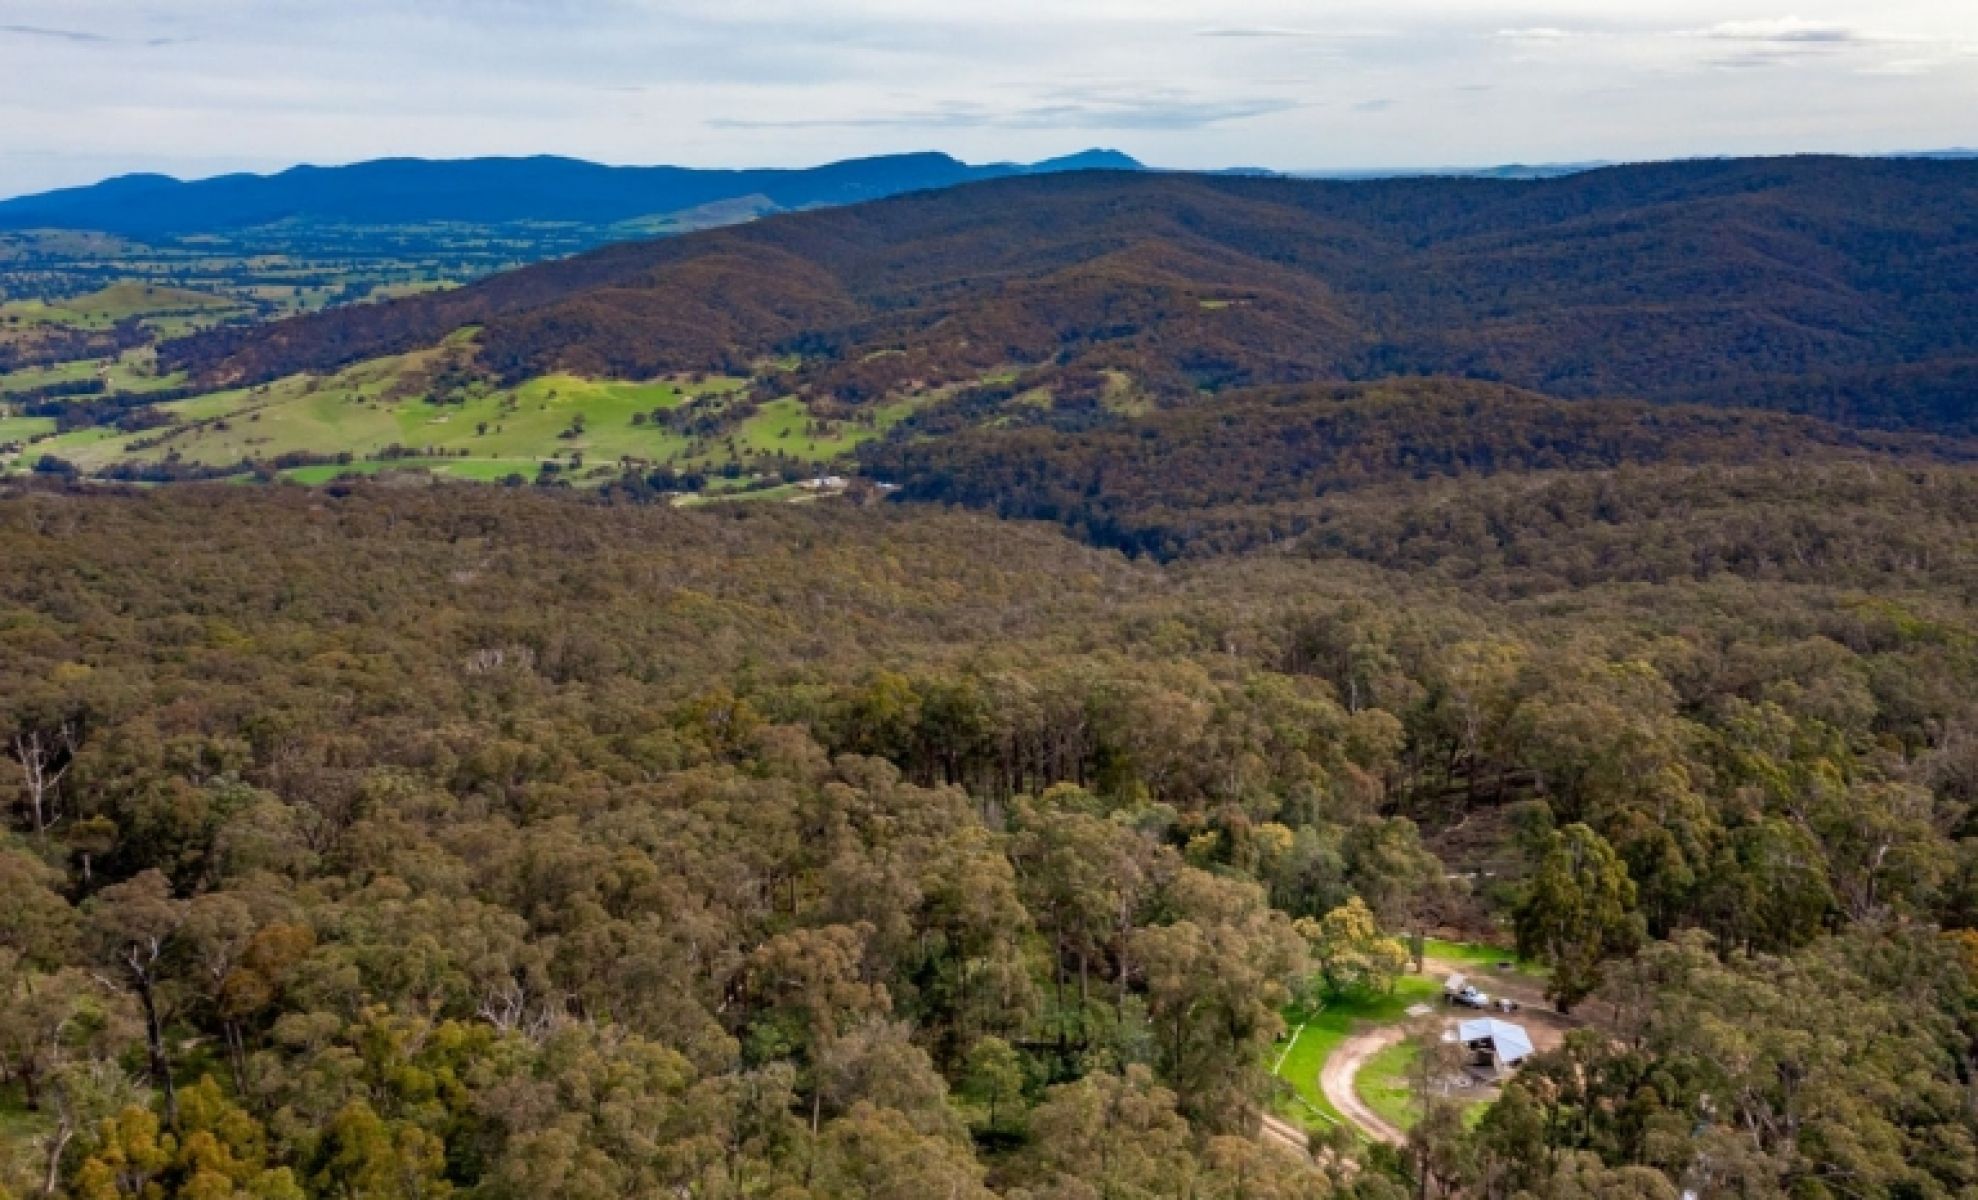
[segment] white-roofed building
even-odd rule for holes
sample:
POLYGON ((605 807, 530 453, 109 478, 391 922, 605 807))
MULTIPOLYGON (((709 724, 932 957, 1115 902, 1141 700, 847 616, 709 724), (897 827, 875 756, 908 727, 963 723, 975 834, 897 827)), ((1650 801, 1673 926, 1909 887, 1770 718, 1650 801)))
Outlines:
POLYGON ((1491 1018, 1481 1018, 1459 1022, 1457 1037, 1469 1053, 1468 1068, 1473 1072, 1495 1078, 1512 1072, 1536 1052, 1528 1031, 1516 1024, 1491 1018))

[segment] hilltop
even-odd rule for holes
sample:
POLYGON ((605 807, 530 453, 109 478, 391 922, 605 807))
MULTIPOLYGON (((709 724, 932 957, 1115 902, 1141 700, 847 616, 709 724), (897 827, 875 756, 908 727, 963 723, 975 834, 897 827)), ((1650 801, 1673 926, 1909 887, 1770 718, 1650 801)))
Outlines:
POLYGON ((1005 179, 655 242, 625 244, 499 276, 459 291, 313 316, 264 329, 220 331, 166 348, 167 361, 214 385, 252 384, 430 346, 468 326, 479 328, 479 367, 509 383, 557 371, 635 379, 676 371, 737 371, 768 357, 801 359, 784 386, 854 404, 1016 365, 1062 397, 1095 392, 1102 373, 1115 371, 1163 404, 1254 385, 1442 374, 1500 381, 1570 398, 1621 397, 1793 410, 1862 425, 1971 432, 1970 388, 1978 376, 1978 317, 1966 300, 1978 283, 1978 162, 1803 159, 1692 162, 1611 168, 1547 180, 1411 179, 1352 183, 1104 172, 1005 179))

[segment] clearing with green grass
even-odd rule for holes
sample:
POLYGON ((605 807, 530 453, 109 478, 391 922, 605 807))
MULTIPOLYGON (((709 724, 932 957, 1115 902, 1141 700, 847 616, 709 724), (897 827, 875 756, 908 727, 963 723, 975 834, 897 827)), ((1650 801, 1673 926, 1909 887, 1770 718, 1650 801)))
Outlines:
MULTIPOLYGON (((1355 1090, 1362 1101, 1384 1120, 1402 1130, 1411 1130, 1422 1118, 1422 1108, 1417 1098, 1413 1075, 1421 1053, 1421 1046, 1414 1038, 1408 1038, 1382 1049, 1365 1063, 1355 1081, 1355 1090)), ((1480 1091, 1473 1095, 1456 1094, 1452 1098, 1461 1106, 1464 1123, 1473 1126, 1480 1122, 1490 1105, 1491 1095, 1480 1091)))
POLYGON ((168 337, 233 314, 245 315, 253 309, 239 301, 180 288, 124 281, 81 296, 55 301, 27 300, 0 304, 0 325, 50 325, 87 330, 101 330, 130 319, 169 325, 168 337))
POLYGON ((1332 998, 1315 1007, 1294 1006, 1283 1014, 1291 1034, 1274 1051, 1275 1074, 1289 1086, 1290 1094, 1280 1107, 1280 1115, 1313 1131, 1343 1124, 1343 1116, 1324 1096, 1319 1083, 1322 1067, 1348 1036, 1363 1026, 1397 1024, 1407 1019, 1406 1008, 1437 999, 1441 983, 1430 976, 1409 974, 1398 978, 1392 991, 1384 994, 1332 998))
MULTIPOLYGON (((560 372, 504 389, 479 383, 449 389, 435 400, 436 381, 463 347, 459 340, 437 348, 360 363, 330 376, 295 376, 253 388, 226 390, 155 405, 164 423, 130 432, 94 427, 52 436, 53 424, 19 427, 23 437, 34 437, 33 458, 50 455, 92 475, 119 468, 189 464, 216 471, 301 458, 313 460, 279 470, 284 479, 310 484, 391 469, 423 469, 448 478, 485 482, 537 477, 546 463, 571 483, 598 483, 619 477, 627 468, 666 468, 711 474, 763 462, 787 461, 817 467, 840 461, 911 414, 913 400, 880 405, 857 420, 821 419, 795 396, 748 406, 748 380, 734 377, 683 377, 634 382, 590 379, 560 372)), ((752 498, 810 499, 814 494, 777 489, 782 480, 763 478, 758 466, 723 481, 752 498)), ((102 372, 88 363, 6 380, 23 390, 102 372)), ((174 381, 155 377, 145 380, 154 391, 174 381)), ((135 363, 109 369, 137 375, 135 363)))
MULTIPOLYGON (((1409 1023, 1408 1008, 1427 1003, 1441 1009, 1444 972, 1461 968, 1535 982, 1545 977, 1542 967, 1518 961, 1514 951, 1488 945, 1427 938, 1424 944, 1426 971, 1401 975, 1386 994, 1335 996, 1315 1005, 1294 1005, 1283 1013, 1288 1033, 1271 1052, 1272 1072, 1287 1085, 1278 1108, 1279 1115, 1314 1132, 1346 1123, 1343 1114, 1326 1097, 1319 1081, 1326 1063, 1352 1035, 1374 1028, 1409 1023), (1497 968, 1503 961, 1517 964, 1508 972, 1497 968)), ((1405 1039, 1376 1053, 1362 1070, 1355 1087, 1362 1101, 1391 1124, 1406 1130, 1416 1120, 1412 1090, 1407 1075, 1417 1049, 1405 1039)), ((1479 1105, 1468 1119, 1477 1119, 1487 1105, 1479 1105)))

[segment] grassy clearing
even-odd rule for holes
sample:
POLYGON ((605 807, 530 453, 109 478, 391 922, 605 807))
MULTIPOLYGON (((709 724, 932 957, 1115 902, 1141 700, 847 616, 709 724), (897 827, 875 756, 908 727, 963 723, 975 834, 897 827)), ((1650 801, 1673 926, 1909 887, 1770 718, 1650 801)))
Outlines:
POLYGON ((782 484, 751 490, 745 487, 709 490, 703 493, 683 495, 674 500, 676 507, 694 507, 711 503, 774 502, 797 503, 815 501, 819 496, 795 484, 782 484))
POLYGON ((654 463, 680 460, 692 450, 689 440, 654 423, 634 424, 634 416, 672 408, 741 386, 741 381, 623 383, 594 381, 563 375, 544 377, 511 390, 472 395, 460 404, 435 405, 425 399, 417 382, 441 352, 428 351, 366 362, 327 378, 296 376, 250 390, 220 392, 162 405, 180 424, 136 435, 64 435, 43 447, 90 472, 121 461, 156 462, 173 455, 189 462, 220 466, 302 452, 370 459, 394 446, 413 451, 443 473, 462 478, 502 478, 519 469, 532 478, 541 460, 582 458, 587 465, 610 465, 625 459, 654 463))
POLYGON ((22 393, 57 384, 78 382, 101 377, 110 391, 136 393, 152 392, 184 385, 184 377, 178 374, 160 375, 156 373, 153 352, 146 347, 132 350, 115 360, 79 360, 42 367, 27 368, 0 375, 0 396, 22 393))
POLYGON ((863 444, 884 436, 925 402, 924 398, 909 398, 877 406, 871 412, 871 421, 833 422, 825 429, 815 429, 808 409, 796 397, 786 397, 764 404, 736 431, 736 448, 745 453, 766 455, 779 453, 814 462, 826 462, 846 457, 863 444))
POLYGON ((498 483, 518 474, 526 481, 534 481, 543 460, 532 458, 495 459, 405 458, 392 460, 359 460, 346 464, 320 464, 294 468, 281 472, 281 477, 292 482, 314 486, 353 476, 373 476, 389 472, 421 470, 441 477, 483 483, 498 483))
POLYGON ((1548 972, 1542 964, 1520 959, 1513 948, 1426 938, 1425 951, 1427 957, 1481 970, 1490 970, 1538 979, 1543 979, 1548 972), (1500 971, 1499 963, 1515 964, 1507 970, 1500 971))
POLYGON ((11 1175, 22 1178, 38 1177, 41 1165, 34 1143, 35 1139, 52 1132, 56 1120, 49 1112, 29 1113, 21 1102, 18 1088, 10 1087, 0 1091, 0 1177, 11 1175))
MULTIPOLYGON (((1421 1118, 1421 1108, 1415 1096, 1412 1075, 1420 1054, 1420 1046, 1411 1038, 1388 1047, 1369 1059, 1356 1079, 1356 1090, 1361 1100, 1378 1115, 1401 1130, 1411 1129, 1421 1118)), ((1459 1097, 1465 1124, 1474 1127, 1489 1108, 1490 1101, 1481 1097, 1459 1097)))
MULTIPOLYGON (((697 420, 686 424, 715 432, 682 433, 666 415, 685 406, 724 406, 749 385, 743 378, 608 381, 555 373, 505 390, 470 384, 455 388, 443 404, 427 399, 432 380, 447 377, 458 344, 469 332, 440 347, 361 363, 329 376, 294 376, 256 387, 212 393, 159 405, 176 423, 133 434, 95 429, 47 438, 36 447, 93 474, 119 464, 178 462, 216 468, 275 460, 287 455, 346 456, 353 462, 422 467, 451 478, 498 482, 518 473, 533 480, 545 462, 555 462, 565 479, 582 486, 614 478, 625 468, 667 467, 711 473, 760 456, 782 455, 821 468, 892 429, 927 400, 918 396, 875 407, 856 420, 822 423, 794 396, 759 406, 736 426, 697 420)), ((283 472, 297 482, 320 483, 351 472, 347 467, 316 465, 283 472)), ((22 388, 91 375, 95 364, 73 364, 61 373, 20 380, 22 388)), ((135 381, 146 365, 134 362, 110 368, 135 381)), ((150 381, 155 388, 178 381, 163 378, 150 381)))
POLYGON ((1100 402, 1109 412, 1131 417, 1142 416, 1154 409, 1153 399, 1128 373, 1115 370, 1108 370, 1102 373, 1105 380, 1100 402))
POLYGON ((94 378, 101 366, 100 362, 84 360, 39 367, 24 368, 10 373, 0 374, 0 396, 29 391, 56 384, 76 382, 94 378))
POLYGON ((1287 1044, 1282 1042, 1271 1052, 1277 1075, 1290 1085, 1298 1098, 1284 1107, 1281 1116, 1315 1129, 1343 1120, 1337 1110, 1324 1098, 1319 1085, 1320 1069, 1346 1038, 1360 1026, 1392 1024, 1405 1020, 1408 1006, 1433 1000, 1439 994, 1440 984, 1429 976, 1407 975, 1398 980, 1392 992, 1379 996, 1346 998, 1329 1001, 1316 1010, 1294 1007, 1284 1013, 1288 1027, 1295 1032, 1302 1025, 1303 1031, 1285 1053, 1287 1044), (1313 1119, 1314 1109, 1327 1119, 1313 1119))
MULTIPOLYGON (((1366 1025, 1396 1025, 1408 1019, 1406 1010, 1417 1003, 1434 1003, 1440 998, 1441 980, 1434 975, 1402 975, 1389 994, 1331 1000, 1316 1009, 1294 1006, 1284 1012, 1288 1035, 1272 1049, 1269 1060, 1297 1097, 1283 1104, 1279 1115, 1316 1131, 1343 1118, 1320 1091, 1319 1076, 1324 1064, 1352 1032, 1366 1025), (1304 1026, 1293 1041, 1290 1036, 1304 1026)), ((1425 949, 1430 958, 1482 968, 1516 957, 1500 947, 1428 938, 1425 949)), ((1362 1080, 1376 1075, 1381 1057, 1403 1053, 1393 1047, 1362 1072, 1362 1080)), ((1362 1097, 1391 1121, 1395 1119, 1369 1097, 1363 1086, 1362 1097)), ((1536 968, 1520 966, 1519 974, 1535 974, 1536 968)))
POLYGON ((56 421, 52 418, 11 416, 0 416, 0 443, 25 442, 52 435, 56 429, 56 421))
POLYGON ((1419 1056, 1420 1048, 1411 1038, 1385 1048, 1368 1060, 1354 1084, 1361 1099, 1378 1115, 1400 1129, 1411 1129, 1421 1116, 1409 1076, 1419 1056))
POLYGON ((89 294, 55 302, 21 301, 0 305, 0 322, 26 326, 50 325, 83 330, 104 330, 124 320, 139 318, 169 334, 182 333, 230 314, 245 312, 247 307, 236 301, 199 292, 138 282, 121 282, 89 294))

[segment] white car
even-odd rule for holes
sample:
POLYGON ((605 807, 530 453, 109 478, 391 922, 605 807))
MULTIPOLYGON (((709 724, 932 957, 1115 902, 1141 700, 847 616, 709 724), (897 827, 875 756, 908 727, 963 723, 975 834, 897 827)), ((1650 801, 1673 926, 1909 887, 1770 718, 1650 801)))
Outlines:
POLYGON ((1490 998, 1473 985, 1468 985, 1451 995, 1451 1001, 1460 1006, 1476 1009, 1483 1009, 1490 1006, 1490 998))

